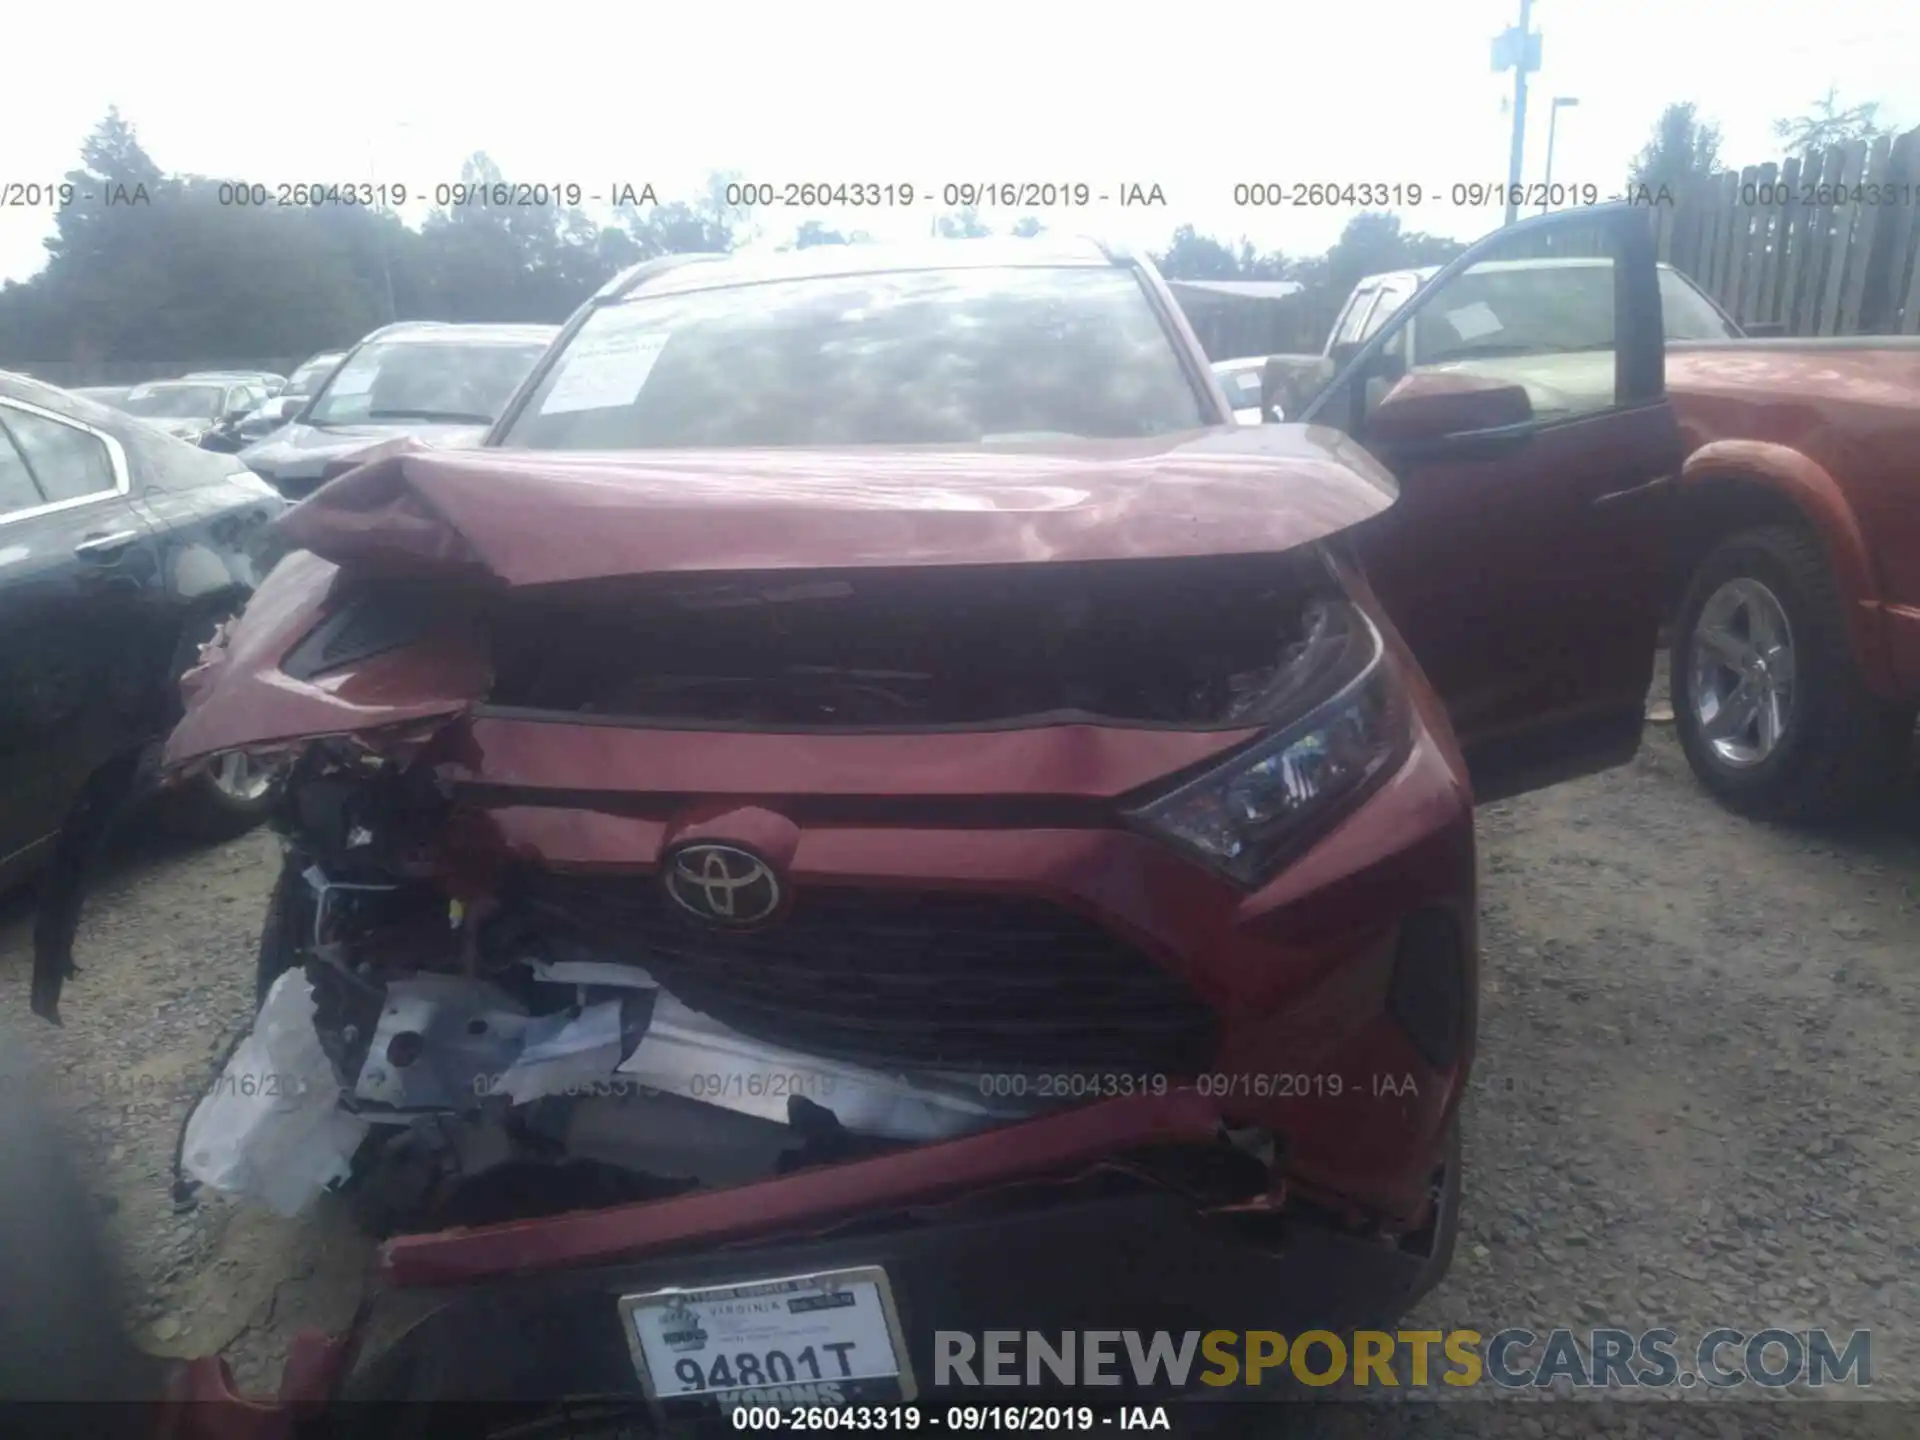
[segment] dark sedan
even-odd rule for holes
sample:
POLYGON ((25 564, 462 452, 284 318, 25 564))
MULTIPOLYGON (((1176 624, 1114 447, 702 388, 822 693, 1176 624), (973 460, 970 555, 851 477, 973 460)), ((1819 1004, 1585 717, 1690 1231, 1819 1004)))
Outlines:
MULTIPOLYGON (((265 568, 266 525, 286 507, 278 495, 228 457, 200 451, 113 409, 22 376, 0 373, 0 888, 14 882, 50 856, 64 825, 102 789, 126 789, 120 776, 179 716, 178 680, 219 621, 239 611, 265 568)), ((167 801, 175 817, 205 834, 232 833, 259 820, 271 798, 265 775, 238 759, 220 764, 167 801)))
POLYGON ((229 428, 225 438, 229 443, 217 446, 202 442, 204 448, 220 448, 238 451, 265 439, 295 419, 347 352, 318 353, 298 366, 279 391, 271 395, 229 428))
POLYGON ((234 377, 156 381, 133 387, 116 407, 179 439, 196 442, 221 427, 235 424, 267 397, 261 383, 234 377))
POLYGON ((354 457, 384 441, 409 435, 447 448, 478 444, 559 330, 551 325, 495 325, 402 322, 371 333, 338 364, 302 411, 264 439, 240 452, 246 465, 296 500, 356 463, 354 457))
POLYGON ((92 386, 72 389, 69 393, 91 400, 111 408, 118 408, 135 386, 92 386))

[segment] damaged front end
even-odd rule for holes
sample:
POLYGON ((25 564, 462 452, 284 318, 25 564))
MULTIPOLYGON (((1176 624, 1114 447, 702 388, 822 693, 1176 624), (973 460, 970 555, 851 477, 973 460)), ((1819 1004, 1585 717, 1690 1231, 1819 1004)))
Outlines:
MULTIPOLYGON (((1220 910, 1233 889, 1129 830, 1127 798, 1199 772, 1258 736, 1338 647, 1339 589, 1312 540, 1380 510, 1391 496, 1367 462, 1313 441, 1217 436, 1203 445, 1107 447, 1113 454, 976 456, 974 490, 952 489, 954 457, 621 457, 389 454, 326 488, 282 521, 292 553, 187 679, 188 713, 167 747, 176 770, 238 750, 285 767, 278 828, 285 854, 260 953, 260 1019, 185 1126, 180 1165, 192 1179, 292 1214, 351 1178, 378 1229, 489 1220, 744 1185, 947 1142, 1101 1101, 1152 1105, 1213 1062, 1221 1050, 1223 975, 1166 964, 1185 886, 1220 910), (1158 896, 1135 927, 1092 913, 1104 888, 1158 896)), ((1209 1201, 1259 1208, 1278 1191, 1272 1135, 1222 1118, 1191 1149, 1230 1156, 1227 1184, 1207 1162, 1209 1201)), ((973 1184, 1009 1179, 988 1163, 973 1184)))
MULTIPOLYGON (((288 775, 282 874, 271 902, 260 962, 261 1010, 254 1029, 188 1122, 180 1155, 186 1176, 293 1214, 359 1169, 368 1218, 379 1228, 427 1218, 471 1220, 735 1184, 948 1137, 1034 1113, 1037 1099, 1001 1092, 925 1032, 904 1031, 898 1047, 856 1035, 845 1017, 806 1013, 807 994, 830 980, 793 969, 811 939, 837 944, 830 906, 797 921, 805 936, 768 957, 767 936, 704 934, 672 917, 656 879, 639 874, 569 875, 548 870, 534 853, 515 854, 485 812, 447 798, 460 789, 433 747, 401 763, 351 741, 321 740, 304 749, 288 775), (743 967, 784 963, 744 999, 743 967), (735 1010, 751 1035, 719 1018, 735 1010)), ((867 976, 874 1003, 885 1004, 885 979, 867 976)), ((729 883, 694 870, 692 884, 729 883)))

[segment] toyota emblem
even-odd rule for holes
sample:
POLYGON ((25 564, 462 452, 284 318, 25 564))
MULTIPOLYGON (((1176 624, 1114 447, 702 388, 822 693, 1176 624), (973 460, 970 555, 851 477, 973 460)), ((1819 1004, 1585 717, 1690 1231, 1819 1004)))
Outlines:
POLYGON ((767 919, 781 906, 782 889, 772 869, 764 861, 744 849, 722 844, 696 843, 677 850, 668 860, 664 883, 668 895, 686 912, 711 924, 734 927, 751 926, 767 919))

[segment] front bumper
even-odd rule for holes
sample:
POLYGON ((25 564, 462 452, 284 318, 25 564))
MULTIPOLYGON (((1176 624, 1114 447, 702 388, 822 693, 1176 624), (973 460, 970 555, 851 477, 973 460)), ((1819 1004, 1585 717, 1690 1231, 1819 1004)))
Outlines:
MULTIPOLYGON (((438 1400, 549 1402, 558 1394, 641 1394, 616 1303, 621 1295, 672 1287, 697 1287, 872 1265, 886 1268, 922 1400, 983 1402, 1047 1397, 1113 1404, 1173 1393, 1164 1385, 1069 1390, 1055 1382, 1009 1392, 936 1367, 936 1332, 1069 1331, 1348 1330, 1395 1320, 1415 1291, 1426 1263, 1421 1255, 1302 1223, 1201 1214, 1178 1195, 1144 1193, 967 1220, 915 1218, 874 1234, 700 1251, 575 1271, 506 1278, 445 1291, 396 1292, 373 1308, 371 1325, 391 1325, 383 1307, 415 1318, 396 1342, 358 1364, 340 1391, 348 1399, 387 1399, 404 1374, 440 1376, 430 1398, 438 1400)), ((1184 1389, 1204 1394, 1197 1363, 1184 1389)))
POLYGON ((440 1289, 387 1291, 363 1309, 355 1334, 335 1340, 301 1336, 273 1402, 241 1399, 218 1359, 196 1360, 180 1370, 156 1432, 173 1440, 271 1440, 384 1434, 417 1405, 432 1404, 437 1433, 489 1433, 548 1412, 565 1396, 631 1401, 645 1435, 644 1399, 618 1307, 621 1295, 877 1265, 888 1273, 920 1404, 1072 1403, 1105 1406, 1185 1400, 1234 1405, 1273 1400, 1273 1389, 1199 1384, 1207 1363, 1197 1356, 1182 1385, 1170 1385, 1163 1371, 1143 1386, 1123 1359, 1114 1386, 1068 1386, 1045 1374, 1037 1385, 988 1384, 985 1370, 941 1366, 940 1334, 1002 1332, 1168 1332, 1177 1344, 1186 1332, 1325 1329, 1337 1334, 1393 1323, 1412 1298, 1430 1262, 1404 1249, 1270 1216, 1203 1215, 1181 1196, 1145 1191, 1115 1198, 1045 1204, 1024 1211, 958 1221, 928 1214, 875 1233, 708 1250, 440 1289))
MULTIPOLYGON (((1198 1069, 1229 1122, 1285 1136, 1289 1176, 1396 1226, 1418 1224, 1432 1164, 1470 1064, 1477 974, 1471 795, 1444 723, 1420 695, 1411 751, 1396 775, 1259 891, 1244 892, 1145 835, 1087 822, 1019 824, 985 797, 1020 792, 1020 771, 1085 772, 1089 790, 1134 767, 1121 789, 1172 769, 1163 753, 1133 754, 1143 732, 1030 731, 892 739, 887 772, 910 800, 842 801, 848 766, 874 770, 877 741, 861 737, 678 733, 485 714, 470 722, 471 740, 485 756, 485 781, 454 793, 481 810, 505 852, 539 855, 548 867, 651 887, 661 857, 688 840, 733 841, 768 855, 799 892, 957 892, 1032 899, 1088 920, 1188 986, 1219 1022, 1210 1062, 1198 1069), (1409 1024, 1409 1006, 1448 1009, 1441 1045, 1409 1024)), ((1171 1071, 1142 1055, 1103 1093, 1138 1093, 1143 1071, 1171 1071)), ((1041 1048, 1018 1069, 1078 1068, 1041 1048)), ((1184 735, 1149 735, 1156 747, 1186 742, 1184 735)))
MULTIPOLYGON (((382 1255, 383 1288, 350 1338, 307 1341, 272 1405, 233 1397, 216 1359, 186 1372, 202 1406, 179 1436, 285 1436, 297 1409, 405 1392, 422 1399, 549 1405, 561 1393, 641 1397, 616 1303, 621 1294, 879 1264, 888 1271, 922 1399, 980 1404, 1052 1397, 1104 1404, 1156 1398, 1129 1383, 1096 1394, 938 1384, 936 1331, 1335 1330, 1390 1323, 1445 1266, 1449 1222, 1405 1237, 1458 1194, 1458 1157, 1447 1148, 1472 1051, 1474 966, 1472 815, 1456 753, 1424 696, 1421 721, 1404 767, 1363 806, 1261 892, 1236 893, 1143 837, 1070 830, 976 831, 964 837, 972 881, 1038 890, 1136 938, 1207 994, 1223 1018, 1223 1041, 1205 1095, 1191 1077, 1168 1093, 1095 1101, 969 1135, 765 1181, 642 1204, 390 1241, 382 1255), (1269 1130, 1278 1143, 1271 1188, 1223 1204, 1152 1187, 1088 1197, 1078 1183, 1138 1153, 1219 1149, 1224 1130, 1269 1130), (1402 981, 1435 957, 1407 944, 1435 914, 1452 921, 1454 952, 1439 958, 1459 1009, 1450 1053, 1437 1061, 1407 998, 1436 993, 1402 981)), ((869 877, 948 873, 961 838, 952 833, 847 825, 801 828, 793 873, 869 877)), ((609 824, 653 847, 669 842, 673 823, 522 804, 495 809, 495 817, 554 852, 609 824)), ((1233 1388, 1200 1399, 1253 1398, 1233 1388)))

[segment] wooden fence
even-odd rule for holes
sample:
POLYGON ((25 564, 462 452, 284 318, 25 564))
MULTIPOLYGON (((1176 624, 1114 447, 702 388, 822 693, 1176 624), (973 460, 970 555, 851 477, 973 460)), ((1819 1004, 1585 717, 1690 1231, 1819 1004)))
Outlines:
POLYGON ((1693 278, 1742 324, 1778 325, 1789 335, 1920 334, 1920 127, 1905 133, 1843 144, 1806 155, 1716 175, 1677 193, 1674 204, 1657 208, 1660 257, 1693 278))

